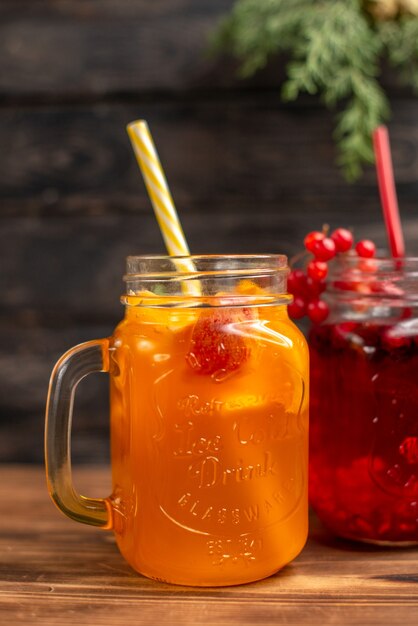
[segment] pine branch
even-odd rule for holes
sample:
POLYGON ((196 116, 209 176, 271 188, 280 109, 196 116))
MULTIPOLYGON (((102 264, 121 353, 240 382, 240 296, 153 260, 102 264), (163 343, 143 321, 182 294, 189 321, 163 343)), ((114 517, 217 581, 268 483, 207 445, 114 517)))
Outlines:
POLYGON ((230 16, 222 23, 214 42, 215 48, 231 53, 241 61, 241 75, 247 76, 264 66, 272 55, 285 52, 292 58, 287 67, 288 78, 282 89, 283 100, 294 100, 303 92, 318 94, 328 108, 333 109, 339 105, 344 107, 337 117, 335 136, 339 152, 338 161, 348 179, 352 180, 360 176, 362 164, 373 160, 371 137, 372 130, 389 116, 389 105, 377 81, 382 43, 371 22, 363 12, 363 0, 257 0, 237 0, 230 16))
POLYGON ((375 128, 389 116, 389 104, 379 84, 375 81, 364 81, 364 76, 353 73, 351 77, 353 93, 342 112, 337 115, 337 123, 334 135, 338 145, 339 154, 338 161, 348 181, 355 181, 362 173, 362 163, 374 163, 374 154, 372 144, 372 134, 375 128))
POLYGON ((411 86, 416 93, 418 93, 418 18, 412 18, 404 15, 400 20, 391 22, 382 22, 378 27, 380 36, 384 46, 391 65, 399 70, 401 81, 405 84, 411 86))
POLYGON ((228 52, 241 61, 240 75, 244 77, 250 76, 260 69, 265 66, 270 56, 291 49, 299 34, 305 11, 315 5, 318 0, 253 0, 238 0, 234 5, 231 15, 222 22, 211 43, 214 50, 228 52))
POLYGON ((288 99, 295 99, 302 90, 312 94, 319 93, 327 108, 333 108, 342 100, 345 104, 345 108, 337 117, 335 136, 339 151, 338 161, 347 179, 354 180, 361 174, 362 163, 373 162, 374 158, 371 138, 373 130, 389 116, 389 106, 385 96, 376 79, 381 43, 361 11, 358 2, 335 1, 331 6, 325 5, 310 12, 305 18, 302 36, 294 51, 295 56, 301 59, 288 64, 288 80, 283 87, 283 98, 288 99))

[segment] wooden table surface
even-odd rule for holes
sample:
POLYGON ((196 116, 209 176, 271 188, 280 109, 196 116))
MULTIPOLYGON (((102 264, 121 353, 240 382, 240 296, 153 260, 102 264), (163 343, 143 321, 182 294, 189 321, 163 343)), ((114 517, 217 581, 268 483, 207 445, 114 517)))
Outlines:
MULTIPOLYGON (((162 584, 145 578, 133 572, 120 556, 111 533, 72 522, 57 511, 47 495, 43 469, 38 467, 0 466, 0 625, 17 624, 119 626, 129 624, 150 625, 183 624, 187 625, 284 624, 295 625, 337 624, 418 625, 418 549, 383 549, 356 545, 330 537, 316 520, 312 520, 310 538, 304 551, 294 562, 272 577, 256 583, 236 587, 199 589, 162 584)), ((83 493, 95 497, 106 495, 109 485, 108 469, 104 468, 84 468, 75 472, 76 484, 83 493)))

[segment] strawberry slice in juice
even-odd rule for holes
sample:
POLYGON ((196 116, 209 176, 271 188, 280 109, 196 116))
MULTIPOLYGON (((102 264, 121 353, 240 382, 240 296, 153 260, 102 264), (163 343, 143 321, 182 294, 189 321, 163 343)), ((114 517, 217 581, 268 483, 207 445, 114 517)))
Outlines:
POLYGON ((221 373, 227 375, 237 370, 249 359, 251 351, 249 338, 245 336, 245 323, 255 318, 249 307, 235 309, 231 308, 225 309, 219 308, 201 313, 193 329, 188 353, 186 359, 190 367, 197 373, 205 375, 211 375, 221 373))

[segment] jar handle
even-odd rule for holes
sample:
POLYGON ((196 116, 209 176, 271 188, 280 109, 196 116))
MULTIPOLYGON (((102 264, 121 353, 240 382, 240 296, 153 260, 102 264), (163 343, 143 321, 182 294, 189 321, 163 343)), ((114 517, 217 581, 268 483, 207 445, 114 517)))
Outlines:
POLYGON ((55 365, 50 380, 46 411, 45 438, 45 457, 48 488, 53 501, 64 514, 73 519, 80 522, 108 529, 112 527, 112 519, 110 502, 106 499, 96 499, 84 497, 76 492, 72 482, 71 459, 71 428, 74 396, 76 387, 80 380, 92 372, 109 372, 109 343, 108 338, 86 342, 74 347, 64 354, 55 365))

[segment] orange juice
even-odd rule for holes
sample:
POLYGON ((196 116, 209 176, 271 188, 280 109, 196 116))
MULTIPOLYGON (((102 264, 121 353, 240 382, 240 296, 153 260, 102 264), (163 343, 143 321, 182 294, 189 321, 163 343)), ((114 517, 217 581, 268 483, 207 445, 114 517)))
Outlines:
POLYGON ((307 534, 308 349, 304 338, 286 315, 290 296, 286 293, 287 259, 283 255, 213 256, 182 257, 128 257, 126 277, 125 316, 110 338, 93 340, 72 348, 58 360, 51 377, 46 414, 46 460, 48 487, 55 504, 71 519, 114 531, 120 551, 135 570, 151 578, 171 583, 206 586, 240 584, 267 577, 291 561, 302 550, 307 534), (75 388, 85 375, 103 370, 110 374, 113 491, 109 498, 87 498, 77 493, 71 480, 70 429, 75 388))
POLYGON ((222 585, 242 583, 265 577, 293 559, 305 544, 307 530, 307 351, 303 337, 288 319, 285 306, 214 307, 210 310, 135 307, 128 304, 126 316, 115 331, 111 346, 111 410, 114 525, 119 549, 134 569, 152 578, 191 585, 222 585), (206 351, 207 364, 197 363, 199 351, 206 351), (224 346, 233 352, 232 361, 220 353, 224 346), (208 365, 212 350, 221 367, 208 365), (212 336, 217 332, 221 350, 212 336), (210 336, 194 337, 200 331, 210 336))

